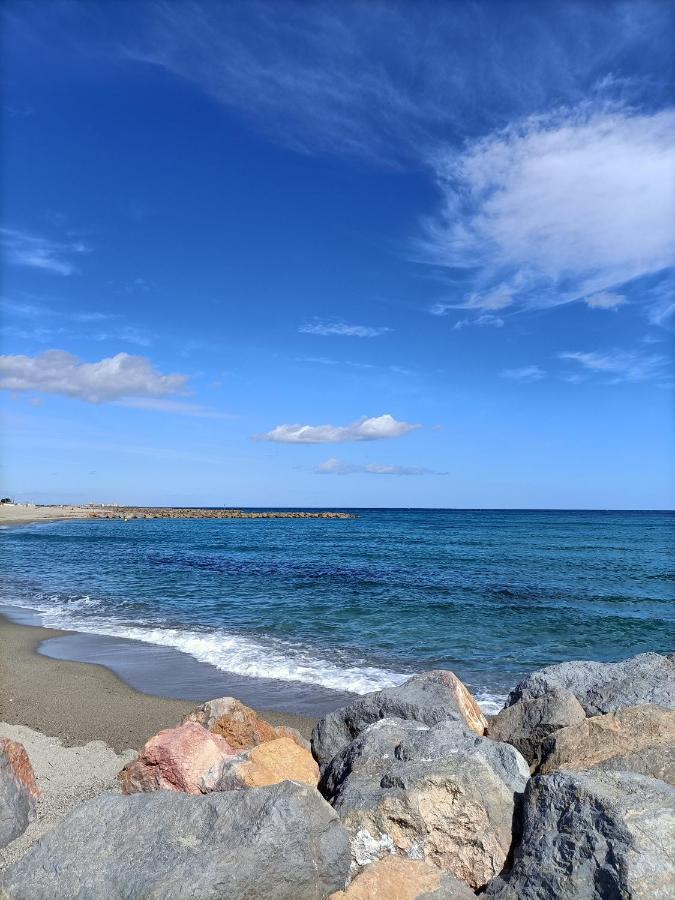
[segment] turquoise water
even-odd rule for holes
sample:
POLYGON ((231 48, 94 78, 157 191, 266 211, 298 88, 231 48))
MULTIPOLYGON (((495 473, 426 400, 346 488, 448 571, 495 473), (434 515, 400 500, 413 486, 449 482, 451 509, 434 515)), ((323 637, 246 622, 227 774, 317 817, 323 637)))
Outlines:
POLYGON ((356 510, 358 518, 346 520, 169 520, 64 522, 1 529, 4 580, 2 602, 39 610, 44 624, 169 646, 228 673, 360 693, 400 681, 413 672, 436 667, 450 668, 463 678, 490 710, 522 674, 540 666, 572 658, 614 660, 648 650, 672 650, 675 613, 675 514, 658 512, 356 510))

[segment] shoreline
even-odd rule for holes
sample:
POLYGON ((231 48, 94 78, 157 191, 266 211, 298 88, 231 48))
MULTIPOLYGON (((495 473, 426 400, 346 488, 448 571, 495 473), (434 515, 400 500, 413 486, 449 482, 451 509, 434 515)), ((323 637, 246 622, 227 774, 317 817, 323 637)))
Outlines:
POLYGON ((356 519, 356 514, 334 510, 267 510, 261 509, 247 510, 236 508, 212 507, 146 507, 104 504, 96 505, 51 504, 45 505, 27 503, 23 504, 2 503, 0 507, 0 526, 14 526, 69 520, 100 520, 121 519, 125 521, 139 519, 143 520, 166 519, 209 519, 213 520, 254 519, 356 519))
MULTIPOLYGON (((179 699, 142 692, 124 681, 111 668, 98 662, 84 662, 45 655, 42 645, 53 640, 77 637, 78 633, 49 628, 33 624, 18 624, 2 612, 0 616, 0 721, 13 726, 24 726, 52 737, 58 737, 67 747, 100 740, 118 752, 130 749, 139 750, 147 739, 162 729, 178 724, 183 717, 202 702, 229 692, 211 693, 207 690, 192 699, 179 699)), ((271 724, 290 725, 308 737, 316 720, 313 716, 286 712, 256 708, 271 724)))

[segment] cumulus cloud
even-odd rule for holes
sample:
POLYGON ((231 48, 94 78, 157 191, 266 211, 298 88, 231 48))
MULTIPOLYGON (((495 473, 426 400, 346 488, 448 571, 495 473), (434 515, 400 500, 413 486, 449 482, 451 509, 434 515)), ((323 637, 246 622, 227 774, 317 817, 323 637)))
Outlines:
MULTIPOLYGON (((672 369, 672 361, 667 356, 660 354, 649 355, 631 351, 614 350, 612 351, 593 351, 589 352, 571 351, 559 352, 558 357, 563 360, 571 362, 579 367, 587 374, 609 376, 611 383, 618 383, 623 381, 638 382, 666 377, 672 369)), ((579 381, 583 379, 581 372, 572 372, 568 380, 579 381)))
POLYGON ((298 328, 300 333, 328 336, 362 337, 378 337, 392 330, 389 327, 383 326, 376 327, 317 319, 305 323, 298 328))
POLYGON ((8 262, 15 265, 40 269, 62 275, 69 275, 77 272, 77 268, 72 257, 88 252, 87 246, 80 241, 58 242, 40 236, 32 235, 15 229, 1 228, 0 235, 5 255, 8 262))
POLYGON ((392 465, 388 464, 351 464, 336 458, 330 458, 316 468, 315 473, 320 474, 334 474, 338 475, 359 474, 392 475, 416 475, 447 474, 424 467, 392 465))
POLYGON ((160 398, 183 393, 188 377, 181 374, 165 375, 156 370, 146 357, 120 353, 93 363, 84 362, 64 350, 49 350, 35 356, 15 355, 0 356, 0 388, 13 391, 31 391, 56 394, 77 398, 92 403, 138 397, 160 398))
POLYGON ((531 365, 525 367, 501 370, 500 377, 514 381, 527 382, 534 382, 540 380, 545 377, 546 373, 537 365, 531 365))
MULTIPOLYGON (((465 271, 471 288, 453 306, 490 313, 510 308, 543 308, 582 299, 596 309, 615 309, 625 301, 619 287, 635 279, 661 272, 675 265, 675 231, 673 224, 675 188, 675 108, 649 114, 589 104, 580 108, 559 110, 549 115, 532 117, 467 145, 463 152, 440 151, 431 158, 444 203, 439 214, 425 223, 426 239, 422 244, 424 258, 435 264, 465 271)), ((443 303, 444 313, 454 304, 443 303)))
POLYGON ((354 441, 367 441, 396 438, 420 427, 420 425, 398 421, 388 413, 377 417, 363 418, 347 426, 287 424, 280 425, 266 433, 258 436, 256 439, 287 443, 336 443, 354 441))

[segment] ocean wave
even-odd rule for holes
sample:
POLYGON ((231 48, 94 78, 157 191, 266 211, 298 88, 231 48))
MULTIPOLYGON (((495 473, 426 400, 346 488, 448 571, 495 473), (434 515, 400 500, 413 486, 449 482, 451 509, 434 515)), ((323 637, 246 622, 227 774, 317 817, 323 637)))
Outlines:
POLYGON ((4 602, 39 612, 44 626, 120 638, 173 648, 222 671, 241 676, 310 684, 332 690, 363 694, 402 683, 412 674, 391 671, 372 666, 340 666, 300 648, 277 643, 269 645, 219 629, 204 631, 121 622, 110 618, 94 616, 80 617, 76 610, 95 604, 88 596, 78 598, 58 598, 60 605, 41 603, 4 602))
MULTIPOLYGON (((135 622, 121 622, 109 617, 90 614, 102 601, 89 595, 50 595, 44 601, 1 598, 3 604, 38 612, 43 626, 59 629, 130 640, 171 648, 224 672, 242 677, 304 683, 332 690, 360 695, 398 685, 412 676, 413 672, 402 673, 373 666, 338 665, 298 647, 277 642, 267 644, 220 629, 201 631, 135 622), (78 611, 86 612, 86 616, 78 615, 78 611)), ((475 697, 484 714, 492 716, 502 709, 506 697, 484 690, 476 690, 475 697)))

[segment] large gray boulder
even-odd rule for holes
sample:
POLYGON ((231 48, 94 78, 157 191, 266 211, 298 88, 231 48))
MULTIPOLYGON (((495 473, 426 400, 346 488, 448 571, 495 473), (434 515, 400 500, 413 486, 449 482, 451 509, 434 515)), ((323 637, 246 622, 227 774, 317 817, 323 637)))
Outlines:
POLYGON ((542 744, 553 733, 563 728, 581 723, 586 717, 584 709, 571 691, 556 688, 540 697, 520 700, 512 705, 505 708, 489 721, 487 734, 491 739, 509 743, 516 747, 527 760, 532 768, 536 768, 540 760, 542 744))
POLYGON ((4 738, 0 738, 0 848, 4 847, 24 832, 28 825, 36 818, 37 800, 39 793, 32 768, 23 744, 4 738))
POLYGON ((331 892, 343 888, 349 867, 349 839, 336 814, 315 789, 288 781, 267 788, 194 796, 165 791, 124 796, 107 793, 79 807, 0 878, 0 897, 4 900, 186 900, 213 898, 232 900, 324 900, 331 892))
POLYGON ((335 757, 324 773, 320 788, 335 807, 351 836, 352 874, 390 853, 430 862, 477 889, 502 869, 511 846, 513 824, 519 798, 530 775, 527 763, 514 747, 478 736, 456 722, 442 722, 430 728, 409 720, 385 719, 371 725, 335 757))
POLYGON ((542 775, 557 770, 583 770, 595 768, 619 771, 631 771, 661 779, 675 786, 675 712, 650 704, 622 708, 617 712, 589 718, 553 733, 542 745, 542 761, 538 771, 542 775))
POLYGON ((430 726, 446 720, 456 721, 480 735, 485 733, 487 722, 474 698, 465 686, 452 672, 439 670, 425 673, 415 676, 399 686, 368 694, 354 701, 347 706, 331 713, 321 720, 313 730, 311 741, 312 751, 322 771, 337 753, 349 744, 367 727, 378 720, 389 717, 411 720, 430 726))
POLYGON ((525 793, 522 840, 515 850, 512 869, 487 885, 486 896, 503 900, 641 900, 672 900, 675 881, 673 850, 675 843, 675 790, 661 781, 633 773, 594 772, 590 773, 558 773, 531 778, 525 793))
POLYGON ((531 674, 518 684, 508 697, 505 707, 510 707, 520 700, 540 698, 556 689, 563 689, 573 693, 589 717, 615 711, 621 707, 648 703, 652 703, 668 709, 675 709, 675 662, 669 658, 656 653, 644 653, 621 662, 605 663, 582 661, 567 662, 546 667, 531 674))

